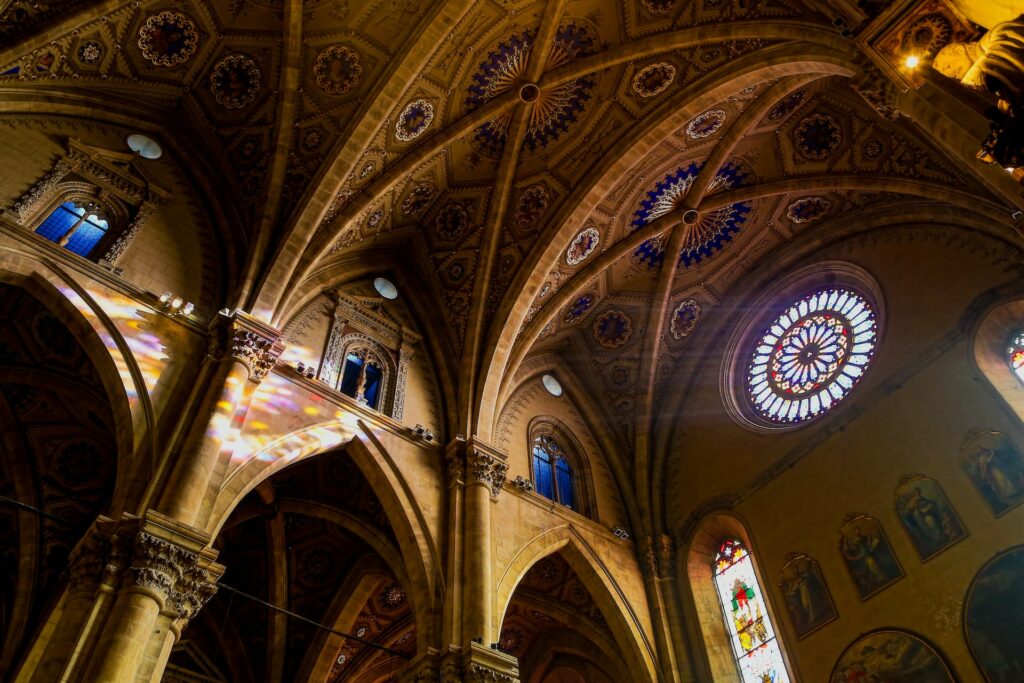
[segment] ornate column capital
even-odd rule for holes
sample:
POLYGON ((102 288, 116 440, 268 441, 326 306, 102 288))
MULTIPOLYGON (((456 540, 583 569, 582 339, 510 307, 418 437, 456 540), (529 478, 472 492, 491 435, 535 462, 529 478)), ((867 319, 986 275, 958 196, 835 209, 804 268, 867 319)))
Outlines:
POLYGON ((448 468, 449 484, 462 483, 488 485, 492 498, 497 498, 501 491, 505 481, 508 468, 506 455, 494 447, 474 437, 467 439, 459 434, 446 448, 446 461, 448 468))
POLYGON ((249 371, 249 380, 258 383, 266 376, 276 363, 285 347, 281 340, 282 332, 239 310, 227 314, 224 309, 213 322, 210 337, 210 355, 216 358, 229 357, 245 365, 249 371))
POLYGON ((492 649, 471 641, 470 647, 463 651, 462 681, 476 683, 518 683, 519 677, 518 660, 513 656, 496 649, 492 649))

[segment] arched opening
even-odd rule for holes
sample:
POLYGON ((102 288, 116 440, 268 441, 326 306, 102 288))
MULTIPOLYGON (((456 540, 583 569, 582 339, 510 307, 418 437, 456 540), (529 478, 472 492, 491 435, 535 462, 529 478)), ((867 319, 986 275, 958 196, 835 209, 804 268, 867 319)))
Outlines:
POLYGON ((109 511, 116 481, 118 445, 114 415, 99 372, 72 331, 25 289, 9 284, 0 285, 0 489, 0 577, 0 680, 15 671, 64 589, 69 554, 98 515, 109 511), (15 507, 14 500, 37 510, 15 507))
POLYGON ((221 589, 184 633, 169 659, 168 672, 178 677, 207 676, 199 680, 247 681, 290 680, 370 683, 394 679, 417 650, 417 591, 413 589, 396 532, 369 480, 345 451, 333 451, 314 456, 280 470, 247 494, 230 515, 213 544, 220 552, 219 560, 227 567, 222 583, 259 600, 221 589), (269 607, 267 603, 295 613, 300 619, 269 607))
POLYGON ((720 512, 709 515, 697 529, 690 543, 687 559, 687 570, 690 588, 703 638, 707 665, 713 680, 734 683, 756 683, 764 679, 781 683, 792 679, 778 631, 779 621, 775 618, 765 589, 767 585, 756 563, 756 556, 749 535, 741 521, 732 514, 720 512))
POLYGON ((1019 419, 1024 420, 1024 348, 1022 336, 1024 329, 1024 299, 1015 298, 997 304, 989 309, 981 319, 974 333, 973 348, 974 361, 978 368, 1009 408, 1019 419))
POLYGON ((539 560, 524 575, 514 591, 503 620, 498 645, 499 649, 518 658, 522 683, 550 683, 584 681, 599 683, 634 680, 629 668, 607 620, 588 589, 559 551, 539 560))
POLYGON ((569 428, 556 418, 543 416, 532 419, 528 429, 531 479, 536 492, 585 516, 596 518, 596 511, 594 502, 593 479, 590 464, 579 441, 569 428))

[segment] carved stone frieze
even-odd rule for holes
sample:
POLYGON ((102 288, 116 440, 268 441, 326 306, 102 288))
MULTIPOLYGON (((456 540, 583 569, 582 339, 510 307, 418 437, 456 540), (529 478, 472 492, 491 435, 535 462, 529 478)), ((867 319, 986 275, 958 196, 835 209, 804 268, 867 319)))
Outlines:
POLYGON ((502 455, 472 446, 466 452, 466 471, 468 479, 486 484, 490 487, 492 496, 497 497, 503 487, 508 467, 502 455))
POLYGON ((285 348, 279 331, 241 311, 230 313, 222 311, 210 329, 208 354, 218 360, 227 356, 245 365, 249 371, 249 380, 258 383, 267 375, 277 362, 285 348))
POLYGON ((117 237, 104 256, 103 260, 111 264, 116 264, 141 229, 151 216, 155 213, 156 207, 152 202, 146 202, 140 206, 134 218, 123 233, 117 237))
POLYGON ((22 224, 31 216, 35 214, 39 206, 43 202, 53 193, 57 186, 73 169, 72 163, 66 159, 60 159, 48 173, 44 176, 12 205, 12 212, 16 221, 22 224))

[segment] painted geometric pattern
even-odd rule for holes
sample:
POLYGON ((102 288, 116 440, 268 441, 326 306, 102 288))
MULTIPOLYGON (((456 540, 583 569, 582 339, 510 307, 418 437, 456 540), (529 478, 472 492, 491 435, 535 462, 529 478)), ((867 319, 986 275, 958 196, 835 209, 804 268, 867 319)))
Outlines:
MULTIPOLYGON (((596 82, 588 77, 581 77, 559 87, 541 92, 534 104, 524 139, 524 146, 532 151, 545 147, 565 133, 583 112, 596 82)), ((476 109, 497 96, 520 84, 537 31, 531 30, 502 41, 480 64, 473 77, 465 103, 470 110, 476 109)), ((547 67, 553 69, 593 53, 596 43, 593 33, 584 24, 570 23, 558 28, 547 67)), ((500 154, 507 136, 511 113, 505 113, 490 120, 475 131, 473 141, 475 148, 481 153, 492 157, 500 154)))
MULTIPOLYGON (((743 226, 752 207, 750 202, 740 202, 702 214, 693 226, 686 226, 689 232, 680 253, 679 264, 685 268, 699 263, 722 249, 743 226)), ((631 225, 633 233, 662 216, 678 209, 695 179, 702 169, 704 164, 692 163, 669 174, 651 190, 647 192, 647 198, 642 201, 631 225)), ((730 162, 718 170, 709 192, 739 187, 750 175, 738 163, 730 162)), ((661 240, 653 237, 639 246, 634 253, 634 258, 649 268, 658 267, 663 262, 665 248, 661 240)))

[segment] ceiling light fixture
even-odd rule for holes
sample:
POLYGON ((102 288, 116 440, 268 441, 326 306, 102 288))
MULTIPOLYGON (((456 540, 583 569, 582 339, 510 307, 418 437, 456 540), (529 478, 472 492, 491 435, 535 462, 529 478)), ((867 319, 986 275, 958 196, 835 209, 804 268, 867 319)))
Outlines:
POLYGON ((126 139, 126 144, 132 151, 147 159, 159 159, 162 155, 162 148, 158 142, 148 136, 141 134, 131 134, 126 139))
POLYGON ((544 374, 542 377, 542 383, 545 389, 552 395, 558 397, 562 395, 563 389, 558 380, 552 374, 544 374))
POLYGON ((907 68, 912 70, 917 68, 920 64, 920 58, 915 55, 910 55, 905 58, 904 64, 907 68))
POLYGON ((398 297, 398 291, 396 285, 386 278, 378 277, 373 280, 373 285, 376 291, 384 298, 392 301, 398 297))

